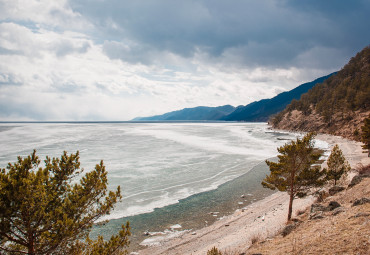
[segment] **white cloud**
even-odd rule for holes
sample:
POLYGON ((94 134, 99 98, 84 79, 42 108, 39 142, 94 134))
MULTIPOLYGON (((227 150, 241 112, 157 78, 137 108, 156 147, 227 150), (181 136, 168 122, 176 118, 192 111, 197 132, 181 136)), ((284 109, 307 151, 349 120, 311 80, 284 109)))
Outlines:
POLYGON ((73 11, 69 6, 68 0, 60 0, 56 1, 50 0, 0 0, 0 17, 4 20, 10 20, 30 22, 37 27, 49 27, 70 28, 72 27, 77 30, 92 28, 92 26, 78 13, 73 11))
MULTIPOLYGON (((42 0, 0 0, 0 120, 32 119, 39 120, 128 120, 138 116, 154 115, 183 108, 203 105, 216 106, 227 104, 239 105, 274 96, 278 93, 331 72, 342 66, 355 51, 355 46, 342 45, 336 38, 344 38, 340 25, 334 25, 339 16, 332 13, 330 17, 321 14, 317 16, 298 8, 287 6, 289 2, 264 1, 252 3, 238 0, 232 5, 226 1, 189 1, 181 3, 181 7, 168 0, 159 0, 149 3, 145 1, 106 1, 62 0, 58 1, 42 0)), ((357 36, 356 45, 361 41, 357 36)), ((344 22, 343 14, 339 21, 344 22)))

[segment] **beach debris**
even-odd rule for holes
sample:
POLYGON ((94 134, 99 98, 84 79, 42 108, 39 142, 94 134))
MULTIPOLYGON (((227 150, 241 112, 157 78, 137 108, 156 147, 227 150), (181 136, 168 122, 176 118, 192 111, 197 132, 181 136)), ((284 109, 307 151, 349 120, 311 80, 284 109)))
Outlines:
POLYGON ((225 227, 231 226, 229 224, 225 224, 225 227))
POLYGON ((243 202, 238 202, 239 205, 243 205, 243 202))
POLYGON ((266 220, 265 219, 265 216, 262 216, 262 221, 266 220))
POLYGON ((241 195, 241 198, 245 198, 246 197, 243 193, 243 195, 241 195))
POLYGON ((196 235, 196 232, 192 232, 191 235, 196 235))
POLYGON ((145 236, 151 236, 150 232, 148 231, 146 231, 142 234, 145 236))

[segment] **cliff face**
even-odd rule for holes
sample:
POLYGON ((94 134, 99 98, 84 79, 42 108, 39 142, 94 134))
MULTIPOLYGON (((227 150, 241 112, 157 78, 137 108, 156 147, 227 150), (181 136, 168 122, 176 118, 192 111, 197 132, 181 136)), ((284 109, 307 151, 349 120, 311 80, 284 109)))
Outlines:
POLYGON ((340 113, 333 116, 332 124, 330 125, 326 122, 322 116, 314 111, 308 116, 304 115, 301 111, 293 110, 292 112, 284 114, 281 120, 277 125, 273 125, 274 128, 293 131, 315 132, 328 134, 340 136, 353 140, 359 140, 360 136, 355 134, 360 131, 363 124, 364 119, 370 115, 370 111, 357 111, 343 118, 340 113))
POLYGON ((274 128, 297 131, 313 131, 341 136, 355 140, 360 140, 360 135, 361 127, 365 118, 369 117, 370 111, 370 47, 366 47, 354 57, 349 62, 343 69, 322 83, 315 86, 306 94, 302 95, 299 101, 294 100, 283 111, 271 118, 269 122, 274 128))

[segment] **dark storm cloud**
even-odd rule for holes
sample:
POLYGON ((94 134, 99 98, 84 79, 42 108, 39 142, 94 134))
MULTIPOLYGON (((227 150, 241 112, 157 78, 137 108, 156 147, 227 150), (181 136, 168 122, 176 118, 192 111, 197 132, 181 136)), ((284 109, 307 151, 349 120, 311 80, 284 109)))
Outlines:
MULTIPOLYGON (((370 24, 368 16, 370 12, 370 1, 333 1, 309 0, 297 1, 290 0, 282 1, 273 0, 261 1, 252 1, 238 0, 228 1, 214 0, 184 1, 162 0, 144 0, 126 1, 118 0, 98 1, 76 0, 71 3, 72 8, 89 18, 99 29, 99 33, 109 40, 106 50, 108 56, 122 59, 128 62, 146 62, 141 59, 143 50, 148 53, 153 49, 157 51, 169 51, 184 57, 192 57, 196 51, 208 54, 212 57, 218 57, 224 54, 234 54, 240 60, 240 64, 247 65, 279 66, 286 67, 298 65, 304 65, 304 61, 296 59, 304 52, 315 52, 311 49, 325 48, 332 52, 334 48, 340 50, 346 59, 370 43, 370 24), (127 41, 133 42, 129 49, 116 47, 120 43, 127 41)), ((317 56, 307 56, 308 61, 317 56)))

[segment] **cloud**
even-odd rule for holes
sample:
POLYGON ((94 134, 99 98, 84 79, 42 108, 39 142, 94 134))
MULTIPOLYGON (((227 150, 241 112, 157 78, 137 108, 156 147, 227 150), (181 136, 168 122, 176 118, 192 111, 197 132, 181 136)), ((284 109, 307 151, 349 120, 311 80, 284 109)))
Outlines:
POLYGON ((0 120, 22 119, 49 120, 127 120, 139 116, 147 116, 198 105, 217 106, 227 104, 239 105, 274 96, 278 93, 339 69, 358 51, 367 45, 370 40, 368 16, 370 5, 369 1, 308 1, 274 0, 256 1, 194 0, 184 1, 162 0, 112 0, 100 1, 80 0, 42 1, 30 0, 2 0, 0 7, 0 120))
MULTIPOLYGON (((168 0, 148 1, 141 0, 133 1, 119 1, 113 0, 93 3, 82 0, 72 2, 73 9, 86 17, 108 36, 119 42, 128 38, 137 44, 134 54, 143 49, 150 55, 150 51, 169 51, 181 56, 191 58, 200 50, 213 57, 226 56, 233 59, 230 55, 239 58, 239 64, 246 66, 282 66, 291 67, 296 64, 296 58, 309 53, 315 48, 320 47, 330 50, 340 50, 345 52, 347 59, 355 51, 359 50, 369 42, 370 36, 364 35, 358 36, 359 31, 367 31, 370 27, 367 16, 370 5, 368 1, 353 1, 349 2, 341 1, 280 1, 231 1, 209 0, 176 2, 168 0), (110 29, 107 24, 115 23, 115 29, 110 29)), ((135 61, 132 53, 128 59, 126 53, 121 60, 135 61)), ((338 65, 327 63, 326 68, 332 68, 338 65)), ((139 62, 142 58, 142 54, 137 54, 139 62)), ((146 63, 152 63, 147 58, 146 63)))

